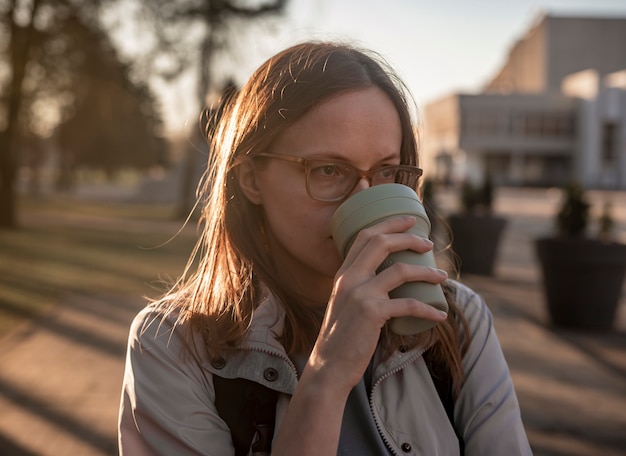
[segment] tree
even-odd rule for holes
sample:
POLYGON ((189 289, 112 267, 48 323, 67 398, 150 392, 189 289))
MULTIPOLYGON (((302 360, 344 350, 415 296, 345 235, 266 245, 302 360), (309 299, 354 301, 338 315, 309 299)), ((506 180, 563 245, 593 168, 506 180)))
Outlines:
MULTIPOLYGON (((115 54, 102 31, 101 13, 127 0, 0 0, 0 103, 0 228, 14 227, 16 223, 16 206, 15 181, 20 160, 19 141, 34 143, 32 137, 50 134, 56 124, 67 120, 65 133, 71 132, 70 125, 87 135, 86 127, 103 126, 110 125, 103 121, 108 102, 111 113, 114 108, 116 114, 109 117, 133 133, 126 136, 135 140, 134 152, 143 151, 146 143, 139 147, 138 142, 156 129, 160 121, 154 108, 154 101, 146 86, 129 79, 130 68, 119 63, 115 54), (91 113, 93 121, 98 119, 89 103, 95 101, 100 114, 100 122, 87 123, 85 116, 91 113), (100 64, 90 57, 105 59, 100 64), (90 68, 98 68, 103 72, 91 71, 90 68), (102 93, 114 98, 107 99, 102 93)), ((91 164, 96 157, 104 160, 113 158, 121 149, 110 143, 107 150, 92 148, 95 154, 77 156, 91 164)), ((80 141, 75 135, 61 134, 67 144, 76 149, 80 141)), ((162 141, 153 138, 157 144, 147 148, 153 151, 162 147, 162 141)), ((121 164, 112 161, 105 166, 112 168, 121 164)))
MULTIPOLYGON (((215 87, 216 58, 233 53, 236 47, 235 43, 238 36, 242 34, 245 26, 282 14, 287 4, 287 0, 202 0, 138 0, 141 7, 137 13, 138 20, 143 21, 145 28, 153 31, 155 40, 152 48, 146 54, 142 71, 160 75, 167 79, 175 78, 187 67, 192 66, 198 70, 197 97, 201 107, 205 105, 207 92, 215 87)), ((232 75, 227 74, 222 76, 224 81, 230 80, 232 75)))
POLYGON ((15 200, 14 185, 17 169, 16 153, 14 147, 17 137, 17 125, 22 103, 22 85, 24 81, 29 52, 32 45, 35 28, 35 17, 41 4, 41 0, 33 0, 30 10, 24 6, 20 7, 17 0, 8 0, 1 3, 1 32, 8 56, 7 60, 11 71, 10 78, 7 84, 6 97, 2 100, 5 105, 4 121, 5 127, 0 134, 0 227, 15 227, 15 200), (18 14, 22 15, 24 24, 18 23, 17 18, 18 14))
POLYGON ((58 34, 59 27, 71 11, 80 11, 84 21, 94 23, 101 0, 0 0, 0 57, 6 72, 0 75, 0 85, 3 96, 0 101, 0 228, 10 228, 16 226, 16 206, 15 183, 19 161, 18 146, 19 142, 32 136, 32 125, 38 111, 50 111, 55 102, 60 106, 69 99, 63 96, 68 80, 65 76, 69 61, 63 58, 66 43, 62 34, 58 34), (46 95, 54 94, 51 105, 47 103, 46 95))
POLYGON ((88 27, 76 18, 67 21, 67 28, 73 29, 68 35, 73 36, 77 43, 76 51, 80 57, 73 72, 75 102, 71 107, 71 113, 57 129, 58 141, 61 147, 61 181, 61 188, 71 186, 74 165, 105 170, 109 176, 123 168, 146 169, 153 166, 167 164, 165 142, 159 133, 162 128, 160 114, 155 110, 156 102, 151 91, 145 82, 133 82, 129 76, 130 70, 128 65, 121 62, 107 35, 100 30, 88 27))
MULTIPOLYGON (((50 132, 56 124, 63 124, 57 131, 60 139, 74 151, 74 157, 91 164, 96 158, 109 160, 108 169, 122 166, 121 157, 113 153, 123 149, 109 143, 107 147, 90 147, 94 154, 76 155, 81 143, 90 139, 86 134, 81 137, 75 133, 98 119, 94 111, 99 111, 103 118, 108 101, 104 93, 119 95, 111 125, 118 120, 117 128, 129 127, 135 139, 145 132, 155 131, 159 123, 152 96, 147 88, 147 83, 156 73, 167 81, 177 77, 186 67, 198 68, 198 108, 205 106, 205 95, 214 85, 215 58, 221 51, 225 54, 243 22, 249 23, 282 12, 287 0, 251 0, 248 7, 243 0, 0 0, 0 228, 16 226, 15 184, 19 160, 17 140, 27 139, 42 132, 33 130, 33 126, 50 132), (99 38, 98 55, 111 57, 106 70, 115 77, 94 79, 87 84, 83 78, 85 74, 86 43, 77 38, 81 26, 94 32, 94 38, 100 29, 115 34, 115 27, 131 20, 120 6, 128 8, 138 4, 141 8, 139 17, 152 33, 153 43, 142 59, 137 59, 127 66, 114 64, 113 54, 105 49, 104 39, 99 38), (114 21, 105 24, 100 16, 114 11, 114 21), (134 121, 122 122, 118 112, 126 112, 126 118, 134 121), (92 122, 86 122, 90 114, 92 122)), ((101 136, 98 143, 91 135, 91 144, 104 145, 111 135, 101 136)), ((134 145, 125 146, 140 152, 142 146, 137 139, 134 145)), ((181 205, 190 206, 188 199, 181 205)), ((161 146, 157 144, 153 150, 158 150, 161 146)))
MULTIPOLYGON (((278 15, 284 12, 287 0, 246 1, 236 0, 179 0, 175 2, 168 0, 139 0, 141 5, 140 17, 143 17, 147 27, 154 31, 155 41, 153 49, 146 54, 144 67, 138 70, 159 75, 167 79, 175 78, 187 67, 192 66, 198 70, 197 90, 198 114, 205 106, 208 93, 231 79, 233 75, 227 74, 223 75, 224 82, 215 80, 217 58, 233 51, 235 38, 241 33, 244 25, 278 15)), ((194 154, 198 154, 194 147, 188 148, 185 158, 185 170, 182 185, 182 200, 179 209, 179 216, 185 216, 192 206, 194 154)))

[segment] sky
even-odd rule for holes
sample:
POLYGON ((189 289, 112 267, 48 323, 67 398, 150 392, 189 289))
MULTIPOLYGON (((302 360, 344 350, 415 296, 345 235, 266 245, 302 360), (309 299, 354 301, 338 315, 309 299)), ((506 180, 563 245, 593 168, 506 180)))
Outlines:
MULTIPOLYGON (((238 82, 243 83, 262 62, 283 48, 309 38, 342 40, 370 48, 382 54, 398 72, 409 88, 419 107, 454 92, 476 93, 503 64, 510 48, 545 13, 564 15, 626 16, 626 0, 350 0, 289 0, 287 17, 276 23, 272 33, 261 39, 254 36, 242 39, 245 48, 250 50, 236 61, 238 82)), ((172 109, 167 120, 169 130, 178 130, 198 121, 196 114, 189 111, 183 92, 191 85, 188 80, 171 91, 172 109)))

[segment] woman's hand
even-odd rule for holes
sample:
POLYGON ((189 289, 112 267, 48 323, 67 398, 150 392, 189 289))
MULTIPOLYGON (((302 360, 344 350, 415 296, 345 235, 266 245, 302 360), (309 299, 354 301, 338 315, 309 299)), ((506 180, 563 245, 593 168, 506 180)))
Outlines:
POLYGON ((308 363, 307 368, 345 394, 360 380, 376 348, 382 327, 392 317, 412 316, 440 322, 448 316, 431 306, 411 298, 389 299, 388 292, 406 282, 419 281, 441 284, 447 277, 446 271, 403 263, 396 263, 377 274, 378 267, 390 253, 406 250, 424 253, 433 249, 431 241, 406 232, 416 221, 411 217, 399 217, 389 219, 361 231, 357 236, 335 278, 335 283, 318 339, 308 363))
POLYGON ((376 270, 390 253, 409 249, 419 253, 427 252, 433 248, 432 242, 406 232, 416 221, 411 217, 389 219, 360 232, 336 275, 333 289, 319 335, 283 421, 272 454, 293 454, 292 448, 298 448, 299 455, 314 454, 336 454, 346 400, 353 387, 360 381, 375 350, 383 326, 392 317, 413 316, 440 322, 447 317, 444 313, 426 304, 410 298, 389 299, 389 291, 408 281, 423 281, 440 284, 447 277, 446 273, 429 267, 395 263, 377 275, 376 270))

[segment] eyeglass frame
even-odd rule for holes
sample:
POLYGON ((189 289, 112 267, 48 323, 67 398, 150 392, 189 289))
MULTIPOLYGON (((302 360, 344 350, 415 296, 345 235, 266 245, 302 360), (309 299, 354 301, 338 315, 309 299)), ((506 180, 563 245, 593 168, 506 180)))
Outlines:
POLYGON ((345 161, 324 157, 307 158, 284 154, 269 152, 260 152, 254 155, 254 158, 258 157, 273 158, 298 164, 304 167, 305 171, 305 186, 307 193, 312 199, 322 202, 338 202, 344 200, 354 189, 358 184, 359 181, 365 178, 371 186, 372 180, 373 175, 387 168, 392 168, 398 170, 403 170, 417 173, 415 185, 423 174, 423 169, 412 165, 384 165, 371 170, 365 171, 360 169, 345 161), (323 162, 328 159, 328 164, 340 164, 356 171, 358 179, 355 181, 354 185, 350 188, 342 196, 332 199, 323 199, 312 196, 309 186, 310 161, 323 162))

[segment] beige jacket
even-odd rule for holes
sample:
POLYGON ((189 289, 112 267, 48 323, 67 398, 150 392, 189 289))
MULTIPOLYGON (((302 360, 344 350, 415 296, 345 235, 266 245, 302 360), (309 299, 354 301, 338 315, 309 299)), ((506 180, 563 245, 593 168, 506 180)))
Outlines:
MULTIPOLYGON (((216 413, 212 373, 225 377, 239 377, 254 380, 280 392, 276 417, 276 431, 298 382, 296 369, 277 339, 283 329, 283 311, 272 299, 267 299, 255 312, 246 346, 235 350, 224 359, 212 364, 208 359, 198 360, 183 355, 182 328, 173 326, 173 319, 162 320, 150 305, 138 314, 133 323, 130 333, 119 419, 119 441, 120 455, 234 455, 234 450, 228 426, 216 413)), ((454 418, 458 432, 464 438, 466 455, 531 455, 509 371, 494 330, 492 315, 480 296, 461 284, 451 281, 457 292, 457 303, 468 319, 472 334, 472 342, 463 362, 466 378, 461 392, 455 403, 454 418)), ((404 352, 399 350, 374 368, 370 407, 381 436, 393 455, 459 455, 457 437, 440 400, 420 350, 404 352)))

